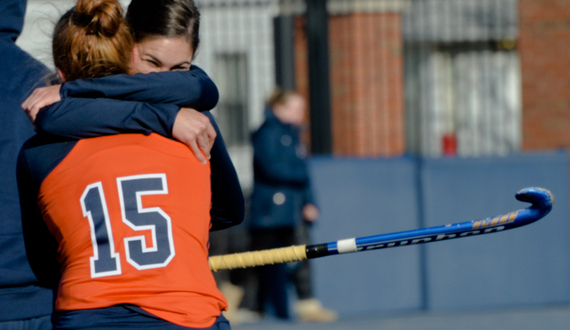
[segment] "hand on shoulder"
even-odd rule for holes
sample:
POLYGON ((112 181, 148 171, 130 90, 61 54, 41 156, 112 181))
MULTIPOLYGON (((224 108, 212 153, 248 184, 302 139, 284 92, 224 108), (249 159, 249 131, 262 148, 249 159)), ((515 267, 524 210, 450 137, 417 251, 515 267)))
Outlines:
POLYGON ((172 134, 173 137, 188 146, 196 156, 198 160, 205 164, 210 157, 210 152, 217 134, 209 118, 196 110, 189 108, 181 108, 175 119, 172 134))
POLYGON ((28 98, 23 102, 21 106, 28 118, 34 125, 37 115, 41 109, 45 107, 61 101, 61 97, 60 92, 62 84, 53 85, 44 87, 36 88, 28 98))

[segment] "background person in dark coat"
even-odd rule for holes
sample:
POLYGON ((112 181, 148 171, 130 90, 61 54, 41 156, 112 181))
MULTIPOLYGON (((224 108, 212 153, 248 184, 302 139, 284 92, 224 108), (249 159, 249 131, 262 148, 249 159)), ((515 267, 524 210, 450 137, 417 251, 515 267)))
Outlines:
POLYGON ((0 5, 0 148, 0 319, 0 329, 51 329, 52 295, 51 289, 40 287, 38 282, 27 261, 22 232, 20 207, 16 177, 16 165, 18 153, 24 142, 34 134, 33 128, 20 106, 32 89, 41 85, 44 78, 49 74, 48 69, 17 46, 15 42, 23 27, 26 0, 1 0, 0 5))
MULTIPOLYGON (((298 94, 291 91, 276 90, 270 98, 265 112, 266 120, 253 135, 252 139, 254 151, 254 188, 251 198, 250 217, 251 242, 253 250, 269 249, 299 244, 309 244, 308 228, 318 218, 319 212, 314 203, 306 161, 307 152, 300 138, 301 127, 305 118, 306 101, 298 94)), ((259 283, 258 292, 257 310, 263 314, 267 304, 271 305, 277 317, 286 319, 290 317, 287 296, 287 284, 291 275, 299 300, 296 304, 297 317, 302 321, 311 321, 330 322, 336 320, 336 313, 323 308, 318 300, 313 298, 309 263, 306 261, 293 266, 284 264, 256 268, 259 283)))

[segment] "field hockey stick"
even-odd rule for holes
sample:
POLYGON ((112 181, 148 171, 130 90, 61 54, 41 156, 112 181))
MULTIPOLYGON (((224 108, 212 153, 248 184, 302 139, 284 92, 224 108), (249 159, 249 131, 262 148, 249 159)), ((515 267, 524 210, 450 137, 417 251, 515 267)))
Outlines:
POLYGON ((225 269, 230 269, 251 267, 310 259, 332 255, 419 244, 446 240, 502 231, 523 226, 539 220, 551 211, 554 201, 554 197, 551 192, 545 189, 533 187, 520 190, 515 197, 520 201, 532 203, 530 207, 491 218, 447 225, 386 234, 365 237, 345 239, 334 242, 312 245, 302 245, 273 249, 215 256, 209 258, 210 269, 214 271, 225 269))

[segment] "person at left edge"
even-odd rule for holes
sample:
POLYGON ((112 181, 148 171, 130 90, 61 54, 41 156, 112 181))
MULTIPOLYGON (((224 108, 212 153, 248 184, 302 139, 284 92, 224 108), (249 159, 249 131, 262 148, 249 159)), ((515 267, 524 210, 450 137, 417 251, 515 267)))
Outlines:
POLYGON ((21 110, 20 105, 33 88, 43 85, 43 79, 49 72, 45 66, 17 46, 15 42, 22 30, 26 5, 26 0, 1 0, 0 5, 0 175, 0 329, 51 329, 51 318, 53 294, 51 289, 41 286, 30 267, 26 256, 22 234, 21 216, 16 178, 16 164, 18 153, 24 142, 34 134, 33 128, 21 110))

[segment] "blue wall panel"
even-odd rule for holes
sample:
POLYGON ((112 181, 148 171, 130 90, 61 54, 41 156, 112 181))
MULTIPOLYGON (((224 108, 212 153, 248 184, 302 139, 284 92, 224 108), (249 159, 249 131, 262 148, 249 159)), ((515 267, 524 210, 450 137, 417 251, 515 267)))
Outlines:
MULTIPOLYGON (((419 226, 418 203, 415 162, 410 159, 377 159, 371 160, 349 159, 313 158, 310 164, 314 188, 321 212, 321 216, 313 231, 313 243, 322 243, 345 238, 367 236, 390 232, 415 229, 419 226)), ((418 246, 327 257, 313 260, 316 295, 322 300, 325 306, 333 308, 342 314, 361 312, 406 310, 420 308, 421 299, 420 249, 418 246)))
POLYGON ((430 310, 442 310, 486 308, 570 302, 569 177, 568 155, 564 151, 485 158, 448 158, 415 160, 411 158, 361 159, 312 158, 310 165, 316 195, 321 211, 321 216, 313 231, 313 243, 322 243, 345 238, 366 236, 486 218, 519 209, 529 206, 513 198, 518 189, 531 186, 545 187, 554 193, 556 200, 553 210, 546 218, 528 226, 500 233, 422 245, 328 257, 313 260, 315 289, 317 297, 327 306, 345 315, 352 313, 383 312, 420 309, 424 306, 430 310))
POLYGON ((426 252, 427 300, 429 309, 434 310, 499 307, 522 305, 562 303, 570 302, 570 287, 569 198, 568 155, 561 152, 503 157, 465 159, 459 158, 425 159, 421 167, 424 225, 428 227, 489 217, 524 208, 530 204, 517 201, 513 196, 519 189, 531 186, 543 187, 552 191, 556 201, 552 212, 543 219, 533 224, 506 232, 425 245, 426 252))

